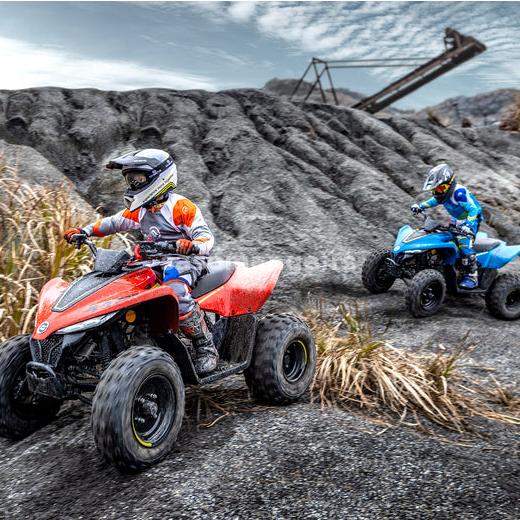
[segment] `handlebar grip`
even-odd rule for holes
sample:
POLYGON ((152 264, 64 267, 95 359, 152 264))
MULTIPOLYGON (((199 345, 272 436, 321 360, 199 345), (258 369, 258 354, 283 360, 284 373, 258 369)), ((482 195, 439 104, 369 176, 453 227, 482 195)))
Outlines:
POLYGON ((87 237, 87 235, 83 233, 79 233, 72 235, 70 239, 70 243, 73 243, 76 249, 80 249, 82 244, 86 241, 87 237))

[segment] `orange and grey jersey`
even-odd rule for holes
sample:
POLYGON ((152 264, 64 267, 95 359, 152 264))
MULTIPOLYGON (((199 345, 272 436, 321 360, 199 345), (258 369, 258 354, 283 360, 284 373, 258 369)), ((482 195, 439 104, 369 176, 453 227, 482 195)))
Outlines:
POLYGON ((214 237, 206 223, 199 208, 187 198, 170 192, 168 199, 162 206, 154 211, 151 209, 141 208, 134 211, 124 210, 114 215, 100 219, 96 222, 85 227, 84 230, 88 235, 101 237, 123 231, 141 230, 146 240, 157 241, 175 241, 179 239, 189 239, 197 244, 201 255, 208 256, 214 244, 214 237))

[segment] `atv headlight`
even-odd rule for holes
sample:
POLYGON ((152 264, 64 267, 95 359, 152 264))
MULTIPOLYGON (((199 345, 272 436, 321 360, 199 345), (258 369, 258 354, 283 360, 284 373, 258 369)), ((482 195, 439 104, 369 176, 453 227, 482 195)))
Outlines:
POLYGON ((82 331, 97 327, 110 320, 117 312, 113 312, 108 314, 89 319, 66 327, 58 330, 55 334, 68 334, 82 331))

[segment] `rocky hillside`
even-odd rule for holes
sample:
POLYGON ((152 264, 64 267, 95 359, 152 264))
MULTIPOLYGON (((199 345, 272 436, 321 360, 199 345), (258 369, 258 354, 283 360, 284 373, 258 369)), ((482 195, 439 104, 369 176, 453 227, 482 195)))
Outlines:
MULTIPOLYGON (((124 186, 120 176, 102 168, 111 156, 136 147, 162 147, 176 155, 179 166, 179 191, 199 203, 217 237, 216 256, 257 262, 264 258, 284 258, 287 267, 271 305, 301 305, 304 296, 328 293, 328 308, 342 300, 366 306, 372 313, 375 331, 410 349, 429 351, 440 343, 450 350, 466 336, 477 346, 465 362, 466 369, 485 377, 495 377, 507 385, 519 380, 520 362, 514 347, 520 342, 518 322, 502 323, 485 313, 481 299, 448 302, 437 316, 419 321, 405 314, 401 287, 397 284, 388 295, 367 296, 358 282, 361 262, 371 248, 390 245, 397 227, 412 219, 407 208, 418 195, 426 170, 439 158, 450 161, 484 204, 493 233, 520 242, 520 139, 492 128, 444 129, 413 117, 393 114, 376 117, 355 110, 316 103, 300 106, 264 91, 240 90, 212 93, 200 91, 142 90, 123 93, 47 88, 0 92, 0 150, 19 165, 21 175, 36 182, 61 183, 64 173, 92 206, 119 210, 124 186)), ((64 407, 56 422, 18 443, 0 440, 0 518, 121 518, 164 517, 180 519, 234 518, 325 518, 380 519, 425 518, 519 518, 518 431, 506 426, 485 424, 486 437, 458 443, 443 442, 404 427, 390 429, 338 409, 322 412, 318 404, 303 402, 294 406, 249 413, 239 410, 211 428, 195 429, 190 415, 174 452, 160 465, 138 476, 121 476, 101 461, 92 442, 87 406, 74 404, 64 407)))
POLYGON ((29 182, 37 184, 45 184, 54 188, 59 189, 65 186, 69 193, 76 209, 83 213, 95 216, 93 209, 78 191, 74 183, 70 180, 60 171, 54 166, 42 155, 33 148, 29 146, 13 144, 8 143, 0 138, 0 156, 3 162, 15 168, 16 174, 19 178, 29 182))
MULTIPOLYGON (((298 83, 298 79, 282 79, 274 78, 266 83, 262 90, 268 93, 287 99, 291 96, 298 83)), ((350 106, 366 96, 361 93, 344 88, 336 88, 336 94, 338 99, 338 103, 343 106, 350 106)), ((312 87, 312 83, 304 80, 300 85, 294 99, 299 100, 303 99, 312 87)), ((319 88, 315 88, 309 99, 312 102, 322 102, 322 100, 319 88)), ((324 90, 328 103, 333 103, 333 95, 331 91, 328 87, 325 80, 324 90)))
POLYGON ((126 150, 142 147, 162 147, 176 155, 179 165, 179 192, 195 200, 202 208, 217 237, 216 255, 245 259, 281 257, 290 263, 285 272, 286 287, 307 291, 315 286, 350 291, 359 288, 359 265, 368 250, 382 243, 388 244, 397 228, 411 218, 407 210, 417 194, 429 165, 444 157, 458 169, 460 179, 472 187, 492 215, 495 231, 510 240, 520 240, 520 142, 513 137, 491 129, 443 129, 398 114, 379 118, 348 108, 317 104, 299 106, 258 90, 234 90, 217 93, 155 89, 126 92, 104 92, 92 89, 68 90, 54 87, 19 91, 0 91, 0 139, 31 148, 74 182, 79 192, 95 207, 102 205, 109 211, 119 210, 124 186, 121 176, 102 168, 109 158, 126 150))
MULTIPOLYGON (((415 115, 420 119, 430 118, 433 114, 444 126, 459 127, 464 123, 465 126, 499 126, 500 122, 504 121, 510 113, 515 102, 520 94, 520 89, 500 89, 473 96, 461 96, 450 98, 438 104, 426 107, 415 112, 411 110, 401 110, 391 106, 377 115, 400 113, 404 115, 415 115)), ((275 78, 264 84, 263 91, 286 99, 290 98, 298 82, 296 79, 281 79, 275 78)), ((364 94, 344 88, 335 88, 339 105, 349 107, 366 96, 364 94)), ((312 87, 312 83, 304 81, 300 86, 294 100, 301 101, 312 87)), ((316 87, 308 100, 312 102, 321 103, 322 99, 319 89, 316 87)), ((333 96, 330 89, 325 88, 325 95, 328 103, 333 103, 333 96)))
POLYGON ((439 104, 422 109, 416 114, 421 117, 426 117, 430 112, 445 121, 445 123, 451 126, 460 126, 464 120, 469 121, 472 125, 481 126, 497 125, 507 117, 512 108, 512 106, 520 94, 520 90, 514 89, 501 89, 473 96, 461 96, 448 99, 439 104))

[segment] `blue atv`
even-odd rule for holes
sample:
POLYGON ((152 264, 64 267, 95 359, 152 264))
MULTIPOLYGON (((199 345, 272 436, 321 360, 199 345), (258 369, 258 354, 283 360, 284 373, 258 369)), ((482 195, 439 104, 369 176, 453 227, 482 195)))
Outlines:
POLYGON ((393 249, 375 251, 368 256, 362 268, 362 280, 366 289, 375 295, 388 291, 397 279, 403 280, 407 285, 406 296, 406 305, 411 314, 416 317, 426 317, 435 314, 440 307, 447 293, 453 296, 480 295, 484 297, 489 311, 495 317, 507 320, 513 320, 520 317, 520 274, 511 272, 498 274, 499 269, 520 255, 520 246, 509 246, 503 241, 490 238, 483 231, 477 234, 473 248, 477 256, 479 286, 475 289, 465 290, 459 287, 459 282, 464 273, 460 251, 454 239, 456 235, 462 235, 461 231, 453 225, 445 226, 427 216, 421 229, 414 229, 408 225, 403 226, 398 233, 393 249))

